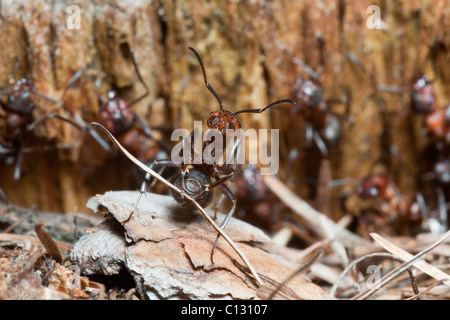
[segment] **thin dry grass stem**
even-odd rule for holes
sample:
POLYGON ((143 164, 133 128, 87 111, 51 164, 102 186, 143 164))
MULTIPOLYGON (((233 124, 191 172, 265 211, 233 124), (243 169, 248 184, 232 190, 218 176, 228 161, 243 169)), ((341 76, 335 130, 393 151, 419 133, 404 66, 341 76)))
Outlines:
POLYGON ((294 261, 300 264, 306 263, 320 250, 329 250, 330 246, 330 244, 334 241, 332 240, 325 239, 320 241, 319 241, 303 250, 292 259, 294 261))
POLYGON ((341 241, 349 245, 360 245, 368 244, 368 241, 364 239, 344 228, 313 208, 307 203, 301 199, 296 195, 284 184, 280 180, 273 176, 266 175, 263 176, 265 184, 269 187, 274 194, 299 216, 303 219, 317 232, 324 238, 328 238, 328 234, 332 233, 341 241), (324 224, 326 224, 326 229, 324 228, 324 224))
MULTIPOLYGON (((248 267, 260 287, 262 285, 262 281, 254 268, 248 260, 243 253, 234 243, 229 237, 212 219, 206 212, 203 207, 199 205, 197 201, 188 195, 189 194, 184 193, 184 198, 192 202, 195 206, 202 214, 205 218, 220 234, 229 244, 233 249, 240 257, 248 267)), ((125 155, 135 164, 143 170, 148 173, 171 189, 180 194, 183 192, 175 186, 160 175, 141 162, 128 152, 115 138, 108 130, 99 123, 94 122, 90 124, 92 125, 101 128, 105 133, 121 152, 125 155)))
MULTIPOLYGON (((347 274, 355 265, 368 258, 375 257, 388 257, 399 261, 403 261, 401 259, 393 254, 389 253, 381 252, 375 252, 377 253, 373 253, 367 254, 351 262, 341 274, 338 279, 330 290, 329 294, 330 298, 334 299, 335 297, 336 292, 342 280, 347 274)), ((412 272, 410 268, 407 268, 411 280, 412 286, 413 289, 416 294, 418 293, 417 284, 417 283, 412 272)))
POLYGON ((315 262, 316 262, 323 252, 324 251, 320 249, 315 252, 315 253, 311 258, 311 259, 304 264, 299 267, 298 269, 293 272, 283 281, 277 285, 277 286, 268 297, 268 300, 272 300, 277 292, 283 287, 292 279, 298 274, 302 272, 308 268, 315 262))
MULTIPOLYGON (((413 258, 413 255, 400 248, 388 240, 379 235, 375 233, 371 233, 372 238, 384 248, 388 251, 394 254, 399 257, 404 261, 407 261, 413 258)), ((446 273, 434 266, 429 264, 426 262, 421 260, 414 263, 414 266, 423 272, 429 275, 437 280, 441 280, 447 278, 447 280, 450 276, 446 273)), ((450 282, 446 284, 450 287, 450 282)))
POLYGON ((406 299, 404 300, 412 300, 421 298, 424 295, 433 289, 437 286, 443 284, 443 283, 448 281, 450 279, 444 279, 436 281, 434 283, 422 292, 420 293, 418 293, 413 296, 406 299))
MULTIPOLYGON (((366 299, 376 292, 412 265, 413 265, 423 257, 443 242, 450 236, 450 230, 442 236, 442 238, 424 250, 415 255, 412 259, 403 263, 402 265, 388 273, 381 279, 375 283, 372 287, 365 291, 359 294, 352 298, 353 300, 360 299, 358 300, 366 299)), ((443 282, 446 284, 448 282, 443 282)))

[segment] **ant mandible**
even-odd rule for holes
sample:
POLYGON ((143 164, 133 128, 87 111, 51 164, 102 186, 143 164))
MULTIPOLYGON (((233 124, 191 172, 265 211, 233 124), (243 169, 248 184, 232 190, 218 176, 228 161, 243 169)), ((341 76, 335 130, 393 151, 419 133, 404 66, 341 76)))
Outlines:
MULTIPOLYGON (((189 163, 175 163, 172 159, 158 160, 154 161, 150 167, 152 170, 154 166, 173 167, 180 167, 181 171, 172 178, 171 182, 183 192, 180 194, 172 191, 173 198, 183 206, 191 203, 184 200, 183 194, 187 194, 201 206, 206 207, 211 204, 213 197, 213 191, 216 187, 223 193, 222 197, 226 197, 233 203, 231 208, 220 225, 221 230, 224 228, 232 216, 236 208, 236 199, 233 193, 225 183, 235 176, 235 169, 228 163, 220 164, 216 162, 210 163, 203 162, 199 164, 193 162, 191 158, 189 163)), ((245 109, 234 112, 224 109, 220 98, 216 92, 207 80, 205 68, 199 53, 193 48, 189 46, 187 47, 195 55, 202 70, 205 86, 217 100, 219 104, 219 110, 210 113, 206 120, 208 128, 218 130, 224 139, 231 133, 242 127, 236 117, 240 113, 261 113, 275 105, 283 103, 291 103, 295 105, 294 101, 290 99, 281 99, 271 103, 260 109, 245 109)), ((140 194, 134 211, 130 215, 125 222, 129 221, 137 208, 141 197, 146 191, 151 176, 147 174, 140 190, 140 194)), ((214 243, 213 250, 214 250, 220 235, 219 235, 214 243)), ((234 147, 240 142, 236 141, 234 147)), ((204 143, 203 148, 208 144, 204 143)))

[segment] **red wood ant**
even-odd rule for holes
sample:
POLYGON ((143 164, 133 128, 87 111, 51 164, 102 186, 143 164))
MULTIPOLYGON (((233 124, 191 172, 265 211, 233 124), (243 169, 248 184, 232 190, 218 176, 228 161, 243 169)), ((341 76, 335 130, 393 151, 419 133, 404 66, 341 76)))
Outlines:
POLYGON ((238 217, 254 225, 261 227, 269 232, 279 230, 284 221, 282 209, 283 204, 279 202, 277 198, 266 185, 259 169, 253 165, 248 165, 247 167, 236 172, 233 186, 237 201, 237 211, 238 217))
MULTIPOLYGON (((60 99, 56 100, 36 91, 34 83, 31 79, 23 78, 17 81, 14 85, 11 90, 0 92, 0 97, 7 96, 6 101, 0 100, 0 105, 4 112, 4 125, 2 134, 0 138, 0 160, 6 163, 16 162, 14 173, 14 179, 20 179, 23 153, 44 149, 46 148, 36 146, 30 147, 26 145, 28 140, 31 136, 34 128, 45 120, 52 117, 54 111, 62 106, 64 98, 67 92, 74 84, 82 74, 82 69, 74 74, 68 83, 60 99), (56 105, 51 111, 34 121, 33 112, 36 107, 36 97, 42 98, 56 105)), ((59 146, 60 148, 65 146, 59 146)))
POLYGON ((137 114, 132 111, 132 106, 146 97, 149 93, 149 89, 141 75, 136 61, 134 55, 134 50, 130 48, 129 51, 130 57, 139 81, 145 87, 145 92, 140 96, 128 103, 121 98, 115 90, 109 90, 106 99, 102 96, 99 96, 100 109, 98 122, 110 131, 124 147, 140 161, 148 164, 157 157, 157 154, 161 151, 165 154, 169 154, 171 147, 161 141, 157 141, 158 146, 153 148, 149 147, 149 141, 153 139, 152 131, 149 127, 137 114))
POLYGON ((450 104, 445 111, 439 108, 438 105, 435 92, 431 82, 426 75, 420 73, 413 82, 410 93, 411 103, 411 108, 415 113, 424 115, 425 119, 425 126, 427 130, 431 135, 440 139, 444 139, 448 144, 450 141, 450 104))
MULTIPOLYGON (((218 188, 223 194, 219 204, 224 196, 232 202, 231 208, 220 225, 221 230, 224 228, 234 213, 236 206, 236 199, 233 193, 225 183, 233 178, 236 171, 228 162, 224 164, 203 162, 199 164, 193 162, 194 152, 191 152, 191 158, 189 163, 175 163, 172 159, 156 160, 150 165, 151 170, 156 166, 169 167, 180 167, 181 171, 172 177, 171 181, 176 187, 182 191, 181 195, 176 192, 171 192, 174 199, 183 206, 191 203, 183 198, 185 193, 195 200, 200 206, 205 207, 209 206, 213 199, 213 189, 218 188)), ((217 100, 219 104, 219 110, 210 113, 206 121, 208 128, 219 130, 224 140, 231 130, 232 132, 242 127, 236 117, 239 113, 261 113, 275 105, 283 103, 290 103, 295 104, 294 100, 286 99, 281 99, 271 103, 260 109, 245 109, 233 112, 224 109, 220 98, 207 80, 206 73, 203 63, 199 54, 196 50, 189 46, 188 49, 194 53, 201 67, 204 79, 205 86, 217 100)), ((125 222, 130 220, 139 203, 141 197, 146 191, 150 181, 150 176, 148 172, 140 190, 140 195, 137 201, 135 209, 125 222)), ((214 243, 213 250, 214 250, 220 235, 219 235, 214 243)), ((206 147, 208 143, 204 142, 202 150, 206 147)), ((234 147, 240 142, 236 141, 234 147)), ((193 145, 190 146, 194 149, 193 145)))
POLYGON ((446 215, 445 200, 443 205, 443 195, 441 190, 438 190, 438 209, 440 217, 437 219, 434 215, 430 215, 422 193, 416 192, 414 198, 409 199, 399 191, 398 187, 394 184, 387 174, 383 173, 373 173, 360 180, 349 179, 335 180, 330 185, 335 186, 348 183, 357 184, 357 194, 360 199, 367 201, 374 200, 374 204, 375 208, 371 210, 364 209, 360 217, 361 222, 370 228, 386 231, 392 234, 397 234, 403 232, 414 233, 420 231, 438 232, 436 220, 442 221, 442 225, 446 224, 446 215))
POLYGON ((322 86, 320 82, 320 75, 307 65, 301 59, 294 59, 294 62, 303 68, 311 78, 311 81, 302 77, 298 77, 292 88, 292 95, 297 104, 292 110, 293 113, 299 113, 306 118, 306 140, 308 145, 314 142, 323 156, 327 155, 330 149, 336 147, 340 142, 342 134, 342 117, 339 115, 330 111, 329 106, 334 103, 346 103, 346 113, 348 113, 350 104, 347 94, 345 99, 339 100, 324 100, 324 94, 322 86))

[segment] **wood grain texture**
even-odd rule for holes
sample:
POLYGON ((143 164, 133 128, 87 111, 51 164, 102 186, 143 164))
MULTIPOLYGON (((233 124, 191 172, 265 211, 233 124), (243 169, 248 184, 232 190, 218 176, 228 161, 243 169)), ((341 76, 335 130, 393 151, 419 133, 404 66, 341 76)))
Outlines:
MULTIPOLYGON (((235 111, 242 108, 258 108, 278 98, 289 98, 295 78, 306 73, 293 62, 294 58, 302 59, 315 70, 321 69, 320 53, 316 39, 317 34, 324 40, 324 68, 320 78, 327 99, 338 99, 348 95, 351 100, 350 113, 353 123, 345 122, 342 143, 329 154, 333 178, 361 178, 381 156, 386 155, 390 172, 404 194, 412 195, 417 188, 416 175, 423 166, 423 150, 428 140, 421 132, 423 117, 410 113, 408 95, 381 93, 387 110, 380 112, 371 81, 346 57, 350 53, 356 55, 380 83, 407 88, 418 69, 436 78, 435 85, 440 107, 445 108, 450 101, 450 74, 448 70, 450 39, 449 0, 359 1, 342 0, 268 1, 211 1, 207 3, 184 1, 83 1, 3 0, 1 8, 0 59, 0 85, 26 75, 34 80, 38 91, 54 98, 59 98, 68 80, 76 71, 92 63, 91 68, 69 92, 60 114, 78 113, 87 121, 94 121, 98 115, 97 97, 115 87, 128 102, 142 94, 144 89, 138 81, 130 60, 124 52, 126 42, 134 49, 141 73, 150 90, 149 96, 134 106, 134 111, 152 126, 175 126, 178 112, 182 114, 180 126, 191 130, 194 120, 202 120, 219 106, 204 86, 201 71, 195 59, 185 46, 190 45, 199 51, 205 63, 209 80, 221 97, 226 108, 235 111), (370 29, 366 27, 368 5, 377 5, 381 8, 382 30, 370 29), (67 6, 77 4, 81 11, 81 29, 67 29, 67 6), (399 157, 386 152, 391 145, 396 146, 407 167, 399 161, 399 157), (431 50, 437 38, 439 44, 431 50)), ((116 152, 106 153, 89 136, 81 134, 67 124, 52 120, 37 129, 38 142, 74 144, 74 149, 26 154, 23 166, 23 177, 17 182, 12 177, 13 165, 0 166, 0 185, 12 203, 30 207, 34 205, 43 210, 68 212, 85 210, 85 204, 92 195, 110 190, 137 189, 141 181, 133 175, 132 165, 116 152)), ((261 114, 241 114, 240 120, 245 128, 280 128, 280 176, 284 173, 288 151, 293 147, 304 148, 304 119, 275 110, 261 114)), ((315 150, 302 153, 295 166, 295 175, 316 178, 320 156, 315 150)), ((44 101, 37 106, 36 116, 44 114, 52 106, 44 101)), ((309 197, 312 191, 300 185, 297 190, 301 197, 309 197)), ((345 113, 343 105, 333 105, 332 110, 340 114, 345 113)))

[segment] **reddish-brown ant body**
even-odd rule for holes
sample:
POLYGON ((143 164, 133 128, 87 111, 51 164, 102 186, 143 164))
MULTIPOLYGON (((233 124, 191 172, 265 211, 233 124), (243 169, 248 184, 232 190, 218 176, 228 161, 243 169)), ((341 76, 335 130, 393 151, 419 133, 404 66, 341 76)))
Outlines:
POLYGON ((158 146, 153 147, 149 146, 149 142, 153 139, 152 135, 152 131, 138 115, 132 111, 132 106, 146 97, 149 93, 149 89, 141 75, 134 56, 134 51, 130 48, 130 57, 139 80, 146 90, 142 95, 130 102, 123 100, 115 90, 109 89, 106 100, 103 96, 99 96, 99 102, 100 108, 98 122, 110 131, 124 147, 140 161, 149 165, 153 160, 157 158, 160 151, 166 154, 170 153, 170 147, 162 142, 158 141, 158 146))
POLYGON ((274 194, 265 183, 260 171, 255 165, 249 165, 245 168, 236 171, 233 186, 237 201, 238 217, 257 226, 261 227, 268 232, 276 231, 282 226, 284 222, 283 218, 282 205, 274 194))
POLYGON ((423 195, 417 191, 414 198, 410 199, 401 193, 398 188, 386 173, 373 173, 360 180, 345 179, 332 182, 335 186, 344 183, 357 183, 357 194, 360 199, 372 203, 371 209, 364 209, 359 218, 360 222, 367 227, 374 229, 384 230, 393 234, 398 234, 403 232, 414 233, 422 231, 433 232, 437 232, 436 222, 431 223, 431 220, 442 221, 442 228, 447 228, 445 203, 442 205, 442 192, 438 192, 438 212, 439 218, 431 217, 428 211, 423 195))
MULTIPOLYGON (((213 201, 213 191, 216 187, 222 192, 223 196, 228 198, 233 205, 220 225, 222 230, 231 218, 236 208, 236 199, 233 193, 225 183, 234 177, 236 170, 228 163, 220 164, 216 162, 210 163, 195 163, 192 158, 189 163, 175 163, 172 159, 158 160, 154 161, 150 167, 180 167, 181 171, 172 178, 171 182, 182 191, 181 195, 176 192, 172 192, 172 196, 182 205, 186 205, 190 203, 184 199, 183 195, 187 194, 196 201, 203 207, 207 207, 213 201)), ((209 113, 206 121, 208 128, 219 130, 224 140, 229 133, 242 127, 235 116, 241 113, 260 113, 277 104, 286 103, 296 103, 289 99, 280 99, 260 109, 244 109, 233 113, 224 109, 221 100, 216 92, 208 82, 204 66, 200 56, 196 50, 191 47, 187 48, 193 52, 197 59, 202 70, 205 85, 219 103, 219 110, 209 113)), ((136 205, 136 209, 140 198, 145 192, 151 176, 148 173, 141 187, 140 196, 136 205)), ((203 149, 209 144, 205 141, 202 148, 203 149)), ((194 157, 194 152, 191 152, 191 158, 194 157)), ((218 237, 212 249, 216 246, 218 237)), ((235 147, 240 142, 235 142, 235 147)), ((127 220, 131 218, 133 211, 127 220)), ((193 144, 190 148, 194 149, 193 144)))
MULTIPOLYGON (((309 75, 310 79, 306 79, 301 76, 297 78, 292 88, 291 94, 297 105, 291 110, 295 113, 300 114, 306 119, 306 140, 308 145, 312 142, 314 142, 323 156, 326 156, 330 150, 338 145, 341 139, 343 130, 342 125, 343 116, 338 115, 330 110, 330 106, 335 103, 346 104, 346 113, 348 113, 350 104, 347 93, 345 99, 324 99, 324 91, 320 79, 320 72, 315 71, 300 59, 294 58, 294 62, 302 68, 309 75)), ((316 37, 320 48, 321 56, 320 61, 324 61, 322 49, 323 49, 323 39, 319 36, 316 37)))
POLYGON ((0 100, 0 105, 4 112, 4 125, 0 141, 0 158, 3 162, 8 164, 15 161, 16 164, 14 174, 14 179, 20 179, 23 153, 47 148, 49 146, 39 148, 38 146, 32 147, 27 146, 27 142, 31 138, 34 128, 44 120, 48 118, 55 117, 53 111, 60 107, 67 91, 77 80, 80 76, 83 70, 80 70, 70 79, 60 99, 56 100, 36 91, 35 84, 31 79, 23 78, 17 81, 10 90, 0 92, 0 96, 7 96, 6 101, 0 100), (50 102, 56 104, 52 111, 35 120, 33 113, 37 104, 37 97, 42 98, 50 102))
POLYGON ((431 82, 425 74, 419 74, 414 81, 410 92, 411 104, 411 108, 415 113, 424 115, 425 126, 428 132, 434 137, 440 139, 444 139, 448 144, 450 141, 450 104, 445 111, 439 108, 435 91, 432 85, 432 80, 431 82))

